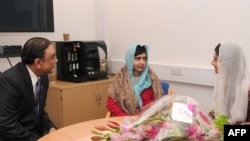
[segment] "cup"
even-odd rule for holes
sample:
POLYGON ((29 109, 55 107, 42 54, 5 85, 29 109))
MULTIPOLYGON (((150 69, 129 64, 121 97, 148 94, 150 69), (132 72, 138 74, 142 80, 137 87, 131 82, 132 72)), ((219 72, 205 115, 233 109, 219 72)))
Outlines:
POLYGON ((64 41, 69 41, 70 34, 68 33, 63 33, 63 37, 64 41))

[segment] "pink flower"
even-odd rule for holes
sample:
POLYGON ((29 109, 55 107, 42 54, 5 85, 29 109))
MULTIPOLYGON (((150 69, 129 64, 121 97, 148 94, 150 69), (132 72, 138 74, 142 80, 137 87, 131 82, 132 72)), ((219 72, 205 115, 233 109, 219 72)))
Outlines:
POLYGON ((118 133, 111 133, 110 135, 110 139, 113 141, 122 141, 122 138, 120 134, 118 133))
POLYGON ((91 137, 92 141, 96 141, 103 140, 103 138, 99 136, 93 136, 91 137))
POLYGON ((136 130, 137 134, 143 139, 146 135, 146 132, 145 132, 143 127, 141 126, 139 126, 136 130))
POLYGON ((168 128, 170 125, 170 123, 166 121, 165 121, 161 123, 161 127, 164 128, 168 128))
POLYGON ((131 127, 132 129, 131 123, 129 119, 130 118, 125 117, 123 121, 120 126, 121 133, 122 132, 130 131, 131 127))
POLYGON ((120 125, 117 123, 113 121, 108 121, 107 125, 111 128, 114 129, 119 129, 120 125))
POLYGON ((198 131, 198 129, 197 125, 191 124, 189 124, 185 132, 189 138, 195 138, 198 131))
POLYGON ((101 125, 97 125, 99 126, 95 126, 95 128, 101 131, 110 130, 110 129, 105 126, 101 125))
POLYGON ((195 104, 189 103, 188 102, 187 106, 189 110, 193 113, 194 113, 196 106, 195 104))
POLYGON ((150 130, 145 131, 147 132, 146 135, 147 133, 147 137, 152 138, 152 139, 156 137, 160 129, 160 127, 151 126, 150 130))
POLYGON ((185 132, 188 137, 188 138, 193 139, 195 139, 199 141, 204 141, 205 139, 205 138, 203 134, 200 130, 198 126, 194 124, 189 124, 186 130, 185 131, 185 132))
POLYGON ((120 134, 119 138, 117 136, 113 135, 115 133, 110 133, 110 138, 112 134, 112 136, 111 140, 113 141, 113 139, 117 139, 116 141, 120 141, 118 140, 120 137, 122 141, 123 140, 129 139, 135 141, 139 141, 143 140, 143 139, 145 136, 145 131, 140 127, 142 126, 140 126, 135 129, 134 128, 131 124, 131 120, 130 122, 129 118, 125 117, 123 121, 120 125, 120 134))
POLYGON ((145 138, 141 136, 135 132, 124 132, 126 133, 121 133, 122 139, 125 140, 126 140, 141 141, 145 138))
POLYGON ((212 124, 211 123, 208 116, 203 112, 201 111, 200 110, 199 114, 204 121, 208 124, 212 124))

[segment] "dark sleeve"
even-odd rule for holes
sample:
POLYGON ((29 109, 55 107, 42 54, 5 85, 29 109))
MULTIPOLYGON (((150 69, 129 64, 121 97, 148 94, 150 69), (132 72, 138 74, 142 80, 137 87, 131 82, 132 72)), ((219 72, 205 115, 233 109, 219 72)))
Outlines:
POLYGON ((247 117, 246 122, 250 122, 250 91, 248 91, 248 104, 247 117))
POLYGON ((107 100, 107 109, 111 112, 112 116, 128 116, 128 114, 124 112, 120 106, 109 96, 107 100))
POLYGON ((50 128, 57 128, 55 126, 50 119, 47 113, 47 111, 46 113, 43 109, 43 114, 41 118, 41 122, 40 127, 41 133, 45 134, 43 135, 47 134, 50 128))
MULTIPOLYGON (((18 107, 21 100, 21 98, 14 84, 14 80, 9 79, 5 78, 1 78, 0 81, 0 140, 17 141, 17 140, 22 141, 34 141, 36 140, 41 136, 34 132, 33 132, 27 128, 24 128, 18 121, 18 107)), ((30 116, 25 119, 29 120, 32 120, 30 116)))
POLYGON ((44 84, 45 90, 43 99, 44 103, 43 108, 41 111, 42 114, 41 115, 40 130, 42 131, 39 131, 43 134, 47 134, 50 128, 56 128, 55 126, 50 119, 48 113, 45 111, 46 103, 47 94, 49 85, 49 80, 46 74, 45 76, 41 77, 43 78, 43 82, 42 83, 44 84))

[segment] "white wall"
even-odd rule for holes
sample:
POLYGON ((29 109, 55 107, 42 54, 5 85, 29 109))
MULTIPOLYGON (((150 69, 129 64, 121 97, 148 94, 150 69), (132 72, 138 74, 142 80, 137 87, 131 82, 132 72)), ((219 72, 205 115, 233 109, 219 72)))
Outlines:
MULTIPOLYGON (((68 32, 71 35, 70 40, 91 40, 100 39, 105 40, 108 46, 108 52, 113 64, 112 68, 113 72, 117 72, 124 63, 124 57, 128 47, 134 43, 143 43, 150 46, 149 62, 153 69, 158 73, 160 78, 170 82, 171 86, 176 90, 177 94, 188 95, 193 97, 206 106, 211 106, 211 98, 214 78, 213 69, 210 64, 213 53, 213 49, 218 42, 223 41, 234 41, 240 44, 245 51, 247 59, 250 60, 250 39, 250 1, 248 0, 151 0, 71 0, 54 0, 54 8, 55 32, 51 33, 0 33, 0 45, 5 45, 14 44, 23 45, 28 38, 35 36, 43 36, 51 40, 62 40, 62 33, 68 32)), ((9 65, 6 59, 0 59, 0 71, 7 69, 9 65)), ((16 63, 20 58, 12 58, 16 63)))
MULTIPOLYGON (((233 41, 239 43, 245 51, 247 59, 250 60, 250 39, 250 0, 244 0, 161 0, 106 0, 106 13, 105 17, 108 20, 105 21, 109 48, 111 48, 110 55, 115 66, 119 64, 121 67, 124 63, 124 57, 128 47, 135 43, 141 43, 149 45, 150 48, 149 61, 154 70, 159 74, 160 78, 169 81, 178 94, 184 95, 188 95, 193 97, 206 106, 211 107, 212 92, 214 79, 213 67, 210 65, 213 55, 213 48, 221 41, 233 41)), ((118 67, 113 67, 114 71, 118 71, 118 67)))
POLYGON ((107 8, 107 12, 105 16, 108 20, 106 21, 109 40, 109 47, 112 48, 111 53, 112 59, 124 60, 124 56, 127 49, 132 43, 141 43, 148 44, 150 48, 150 54, 149 59, 151 63, 194 67, 211 68, 210 63, 212 59, 214 47, 221 41, 234 41, 238 43, 242 46, 246 53, 248 60, 250 60, 250 47, 250 39, 249 41, 250 33, 250 0, 184 0, 135 0, 106 0, 108 3, 106 7, 107 8))

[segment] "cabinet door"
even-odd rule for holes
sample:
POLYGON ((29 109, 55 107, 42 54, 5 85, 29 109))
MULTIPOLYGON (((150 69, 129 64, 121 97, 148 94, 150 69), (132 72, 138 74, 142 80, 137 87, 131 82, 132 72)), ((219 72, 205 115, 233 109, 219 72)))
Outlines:
POLYGON ((95 119, 96 119, 98 114, 97 108, 98 110, 98 106, 97 102, 98 98, 96 93, 96 89, 97 89, 96 85, 85 85, 87 86, 75 87, 76 88, 65 89, 63 92, 62 100, 63 118, 63 126, 65 126, 84 121, 95 119))
POLYGON ((111 82, 107 82, 105 83, 104 83, 97 85, 98 89, 98 91, 100 98, 98 104, 98 118, 104 118, 106 116, 107 110, 107 106, 106 106, 108 94, 108 90, 110 83, 111 82))
POLYGON ((46 105, 45 109, 48 114, 50 118, 57 128, 61 128, 63 126, 62 117, 62 110, 61 95, 61 91, 59 89, 51 87, 49 87, 46 101, 46 105))

